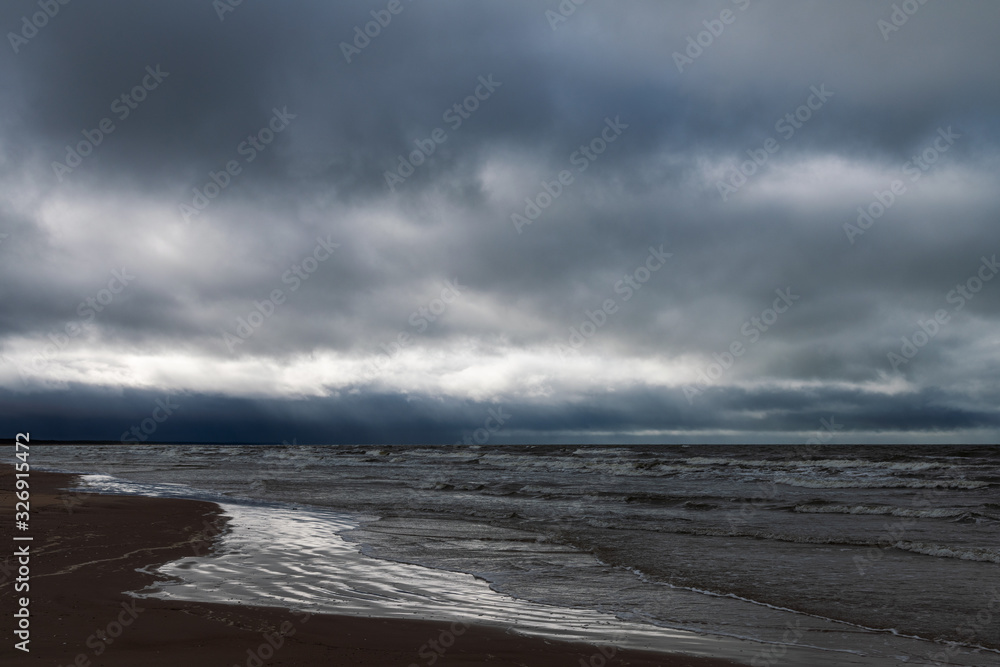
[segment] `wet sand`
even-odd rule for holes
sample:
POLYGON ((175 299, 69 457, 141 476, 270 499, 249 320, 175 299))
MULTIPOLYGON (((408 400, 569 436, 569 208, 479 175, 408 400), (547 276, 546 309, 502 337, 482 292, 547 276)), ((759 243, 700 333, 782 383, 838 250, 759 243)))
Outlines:
POLYGON ((281 609, 132 598, 123 592, 144 589, 156 580, 143 570, 210 550, 215 531, 205 526, 225 526, 218 505, 188 500, 83 494, 59 490, 73 483, 68 475, 31 472, 31 530, 32 542, 12 542, 14 511, 12 466, 0 466, 2 513, 0 520, 5 543, 0 560, 0 598, 5 636, 10 637, 16 598, 25 594, 13 592, 15 573, 14 545, 30 544, 31 653, 13 649, 14 638, 0 650, 4 665, 172 665, 198 666, 327 665, 389 666, 456 665, 590 665, 718 667, 735 663, 710 659, 649 653, 592 646, 517 635, 495 627, 406 620, 306 614, 281 609))

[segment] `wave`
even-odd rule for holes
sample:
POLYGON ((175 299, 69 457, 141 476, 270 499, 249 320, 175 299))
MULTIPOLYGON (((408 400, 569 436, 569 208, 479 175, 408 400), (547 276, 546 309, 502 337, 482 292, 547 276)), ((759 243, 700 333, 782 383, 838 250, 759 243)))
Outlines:
MULTIPOLYGON (((662 530, 652 530, 656 532, 701 537, 743 538, 797 544, 825 545, 868 549, 872 548, 883 549, 894 548, 903 551, 941 558, 951 558, 969 561, 987 562, 1000 564, 1000 547, 954 546, 894 540, 887 535, 866 538, 830 535, 788 534, 750 528, 721 528, 675 526, 662 530)), ((599 528, 620 527, 620 523, 591 520, 585 520, 586 525, 599 528)))
POLYGON ((892 545, 894 548, 915 553, 942 558, 953 558, 970 561, 985 562, 1000 564, 1000 549, 988 547, 951 547, 933 544, 906 542, 897 542, 892 545))
POLYGON ((775 479, 776 483, 795 487, 817 489, 884 488, 904 488, 925 489, 943 488, 972 490, 990 486, 991 482, 971 480, 932 480, 889 478, 849 479, 822 479, 782 476, 775 479))
MULTIPOLYGON (((626 565, 618 565, 633 574, 644 583, 663 586, 676 590, 684 590, 712 597, 733 599, 759 606, 775 610, 818 619, 826 622, 848 626, 872 632, 889 634, 898 637, 933 642, 938 640, 916 634, 903 632, 893 627, 877 627, 817 614, 791 607, 778 605, 747 597, 730 592, 722 592, 671 583, 650 575, 635 567, 626 565)), ((959 641, 949 643, 968 648, 1000 653, 998 650, 971 643, 959 641)), ((598 559, 603 564, 612 567, 617 566, 598 559)), ((847 650, 846 653, 862 654, 860 652, 847 650)), ((756 638, 750 638, 756 641, 761 641, 756 638)))
POLYGON ((850 505, 828 504, 805 504, 795 506, 793 511, 799 513, 834 514, 867 515, 888 515, 898 517, 937 518, 950 518, 968 515, 975 515, 967 510, 954 508, 924 509, 905 508, 888 505, 850 505))
POLYGON ((947 467, 942 463, 930 461, 877 461, 858 459, 742 459, 710 457, 693 457, 682 460, 686 464, 693 467, 720 466, 732 466, 756 468, 831 468, 835 469, 854 468, 864 468, 876 470, 910 471, 917 472, 938 468, 947 467))

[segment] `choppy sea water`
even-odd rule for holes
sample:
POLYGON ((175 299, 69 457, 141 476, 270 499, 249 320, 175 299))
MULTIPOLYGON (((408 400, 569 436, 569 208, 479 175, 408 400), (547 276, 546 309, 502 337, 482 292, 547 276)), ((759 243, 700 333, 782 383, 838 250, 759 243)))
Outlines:
POLYGON ((97 473, 86 480, 97 489, 221 499, 235 523, 222 556, 176 562, 163 569, 177 581, 158 595, 319 608, 331 612, 466 618, 473 611, 457 602, 472 596, 482 619, 554 636, 594 638, 596 632, 621 644, 706 652, 696 637, 714 637, 717 650, 759 664, 912 664, 1000 665, 1000 448, 992 447, 537 447, 153 446, 89 446, 39 448, 39 458, 51 469, 97 473), (267 535, 290 529, 279 551, 267 535), (354 563, 337 576, 330 562, 354 563))

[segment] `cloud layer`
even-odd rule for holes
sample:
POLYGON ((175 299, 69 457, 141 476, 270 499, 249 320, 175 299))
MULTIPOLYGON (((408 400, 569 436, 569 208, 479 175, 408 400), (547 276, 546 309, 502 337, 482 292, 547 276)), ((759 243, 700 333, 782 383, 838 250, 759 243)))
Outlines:
POLYGON ((0 11, 9 49, 0 61, 0 234, 1 423, 42 437, 116 439, 167 395, 182 405, 149 439, 347 442, 453 442, 474 431, 497 405, 515 416, 489 438, 507 442, 801 441, 834 415, 838 441, 993 441, 1000 435, 998 234, 998 6, 990 2, 915 3, 728 1, 710 3, 490 1, 240 4, 188 0, 138 4, 118 0, 92 7, 70 3, 48 17, 36 2, 8 2, 0 11))

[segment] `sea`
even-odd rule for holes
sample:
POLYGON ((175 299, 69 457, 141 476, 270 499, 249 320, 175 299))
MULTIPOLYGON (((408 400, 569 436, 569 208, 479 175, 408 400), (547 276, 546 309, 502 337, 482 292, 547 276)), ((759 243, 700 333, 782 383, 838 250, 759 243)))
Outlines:
MULTIPOLYGON (((669 652, 726 657, 754 665, 1000 665, 1000 446, 523 446, 91 445, 33 446, 33 462, 44 469, 82 474, 78 489, 94 492, 194 498, 219 503, 230 520, 213 553, 196 553, 156 569, 157 584, 134 595, 173 599, 261 605, 354 615, 470 621, 501 626, 510 632, 669 652)), ((427 664, 415 651, 412 664, 427 664)))

